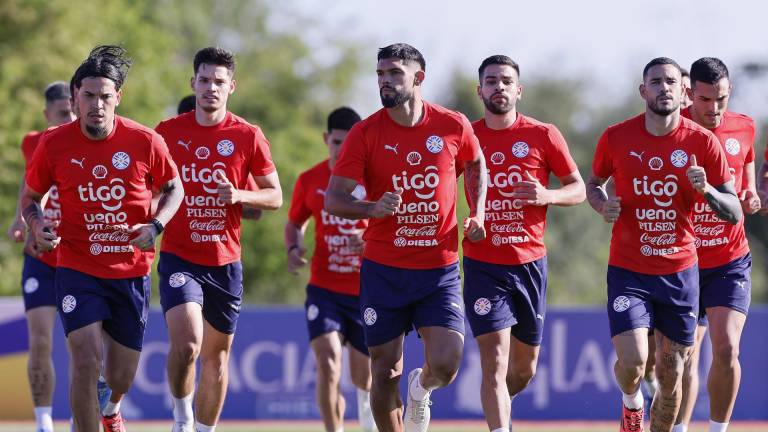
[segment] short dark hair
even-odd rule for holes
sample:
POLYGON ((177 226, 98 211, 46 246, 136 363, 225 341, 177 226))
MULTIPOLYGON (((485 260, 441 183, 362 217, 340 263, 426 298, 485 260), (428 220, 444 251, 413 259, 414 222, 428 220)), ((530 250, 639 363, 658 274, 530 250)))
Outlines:
POLYGON ((177 112, 178 115, 194 110, 196 107, 196 99, 195 95, 188 95, 181 99, 178 105, 177 112))
POLYGON ((505 55, 493 55, 483 60, 483 61, 479 67, 478 70, 479 79, 482 80, 484 71, 489 65, 507 65, 512 67, 516 72, 519 78, 520 72, 519 65, 513 60, 509 57, 505 55))
POLYGON ((331 132, 332 129, 349 130, 358 122, 362 119, 359 114, 349 107, 341 107, 334 110, 328 115, 327 122, 327 131, 331 132))
POLYGON ((230 74, 234 74, 235 68, 235 56, 232 52, 220 47, 207 47, 198 51, 194 56, 193 65, 194 72, 196 75, 201 64, 208 64, 226 67, 230 72, 230 74))
POLYGON ((422 71, 425 71, 425 61, 423 55, 414 47, 405 43, 397 43, 379 49, 377 57, 377 60, 380 60, 390 58, 397 58, 401 60, 405 63, 416 62, 420 65, 422 71))
POLYGON ((105 78, 113 81, 117 90, 120 90, 127 76, 128 71, 132 63, 131 59, 126 56, 127 52, 125 48, 119 46, 109 45, 101 45, 94 48, 77 69, 73 77, 73 83, 75 88, 81 88, 83 78, 91 78, 96 77, 105 78))
POLYGON ((63 81, 57 81, 50 84, 45 88, 44 92, 44 96, 47 103, 51 103, 57 100, 63 99, 67 100, 71 99, 71 95, 69 87, 69 84, 63 81))
POLYGON ((681 67, 680 69, 682 78, 683 77, 687 77, 690 78, 690 74, 688 70, 685 68, 681 67))
POLYGON ((704 57, 697 60, 692 64, 690 73, 692 86, 697 82, 703 82, 709 84, 715 84, 724 78, 729 78, 729 72, 727 66, 720 59, 712 57, 704 57))
POLYGON ((643 79, 645 79, 649 70, 654 66, 663 65, 671 65, 677 69, 682 73, 682 69, 676 61, 670 58, 666 57, 658 57, 653 59, 644 67, 643 72, 643 79))

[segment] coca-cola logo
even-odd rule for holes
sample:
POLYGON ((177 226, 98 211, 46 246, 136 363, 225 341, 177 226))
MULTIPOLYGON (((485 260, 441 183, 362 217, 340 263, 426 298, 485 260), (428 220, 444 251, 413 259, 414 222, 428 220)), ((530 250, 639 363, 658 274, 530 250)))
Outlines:
POLYGON ((203 221, 193 220, 189 222, 189 229, 197 231, 217 231, 224 230, 226 225, 225 220, 217 220, 203 221))
POLYGON ((521 222, 512 222, 514 223, 502 224, 492 223, 490 229, 491 232, 498 233, 513 233, 524 232, 524 224, 521 222))
POLYGON ((437 232, 437 225, 433 225, 429 226, 425 226, 414 228, 406 226, 403 226, 397 229, 395 235, 399 237, 405 236, 407 237, 430 236, 435 236, 437 232))
POLYGON ((643 233, 640 238, 640 242, 658 246, 665 246, 672 245, 676 242, 677 238, 676 233, 665 233, 655 236, 647 233, 643 233))
POLYGON ((725 229, 725 226, 720 224, 720 225, 709 226, 703 225, 694 225, 694 234, 698 236, 718 236, 724 233, 725 229))
POLYGON ((89 241, 92 242, 102 241, 103 242, 127 242, 130 238, 130 234, 126 232, 118 231, 111 232, 101 232, 103 233, 96 232, 89 234, 89 241))

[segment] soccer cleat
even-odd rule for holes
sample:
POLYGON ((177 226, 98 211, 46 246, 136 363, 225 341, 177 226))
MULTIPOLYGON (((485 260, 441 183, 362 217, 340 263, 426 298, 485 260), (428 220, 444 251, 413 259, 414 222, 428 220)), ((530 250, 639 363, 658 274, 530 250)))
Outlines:
POLYGON ((111 397, 112 391, 107 384, 103 376, 99 376, 97 383, 97 394, 100 413, 104 410, 111 397))
POLYGON ((429 425, 431 414, 430 404, 432 405, 429 392, 422 401, 418 401, 412 398, 410 391, 411 385, 415 379, 419 379, 422 369, 418 368, 411 371, 408 378, 408 394, 407 403, 405 410, 404 428, 405 432, 426 432, 429 425))
POLYGON ((194 425, 193 423, 178 422, 174 422, 172 429, 172 432, 195 432, 194 425))
POLYGON ((108 416, 102 416, 102 424, 104 432, 126 432, 123 419, 119 411, 116 415, 108 416))
POLYGON ((643 408, 638 409, 634 410, 628 408, 622 404, 623 411, 622 416, 620 427, 620 432, 643 432, 643 412, 644 412, 643 408))

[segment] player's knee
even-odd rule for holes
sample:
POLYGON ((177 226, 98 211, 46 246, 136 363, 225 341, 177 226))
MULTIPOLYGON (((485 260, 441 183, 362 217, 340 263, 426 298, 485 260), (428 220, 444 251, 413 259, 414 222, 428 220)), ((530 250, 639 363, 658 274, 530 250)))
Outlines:
POLYGON ((29 349, 31 358, 41 358, 50 357, 52 350, 52 341, 50 335, 44 332, 31 332, 29 335, 29 349))
POLYGON ((221 380, 225 376, 228 360, 228 354, 220 354, 222 355, 201 356, 201 368, 203 373, 210 377, 216 377, 217 380, 221 380))
POLYGON ((617 367, 622 371, 624 375, 640 377, 644 376, 646 368, 645 361, 641 356, 637 355, 625 355, 624 357, 619 359, 618 362, 617 367))
POLYGON ((396 387, 400 379, 403 370, 398 370, 397 366, 397 362, 392 363, 379 360, 373 360, 371 366, 371 375, 372 385, 379 387, 396 387))
POLYGON ((723 365, 731 367, 738 361, 739 355, 739 345, 731 343, 727 340, 725 343, 714 345, 712 346, 713 363, 717 362, 719 365, 723 365))
POLYGON ((456 376, 461 360, 461 355, 457 356, 451 356, 447 358, 434 359, 428 362, 430 372, 443 386, 451 383, 456 376))
POLYGON ((350 373, 352 383, 355 387, 366 391, 370 391, 371 383, 371 375, 369 370, 357 370, 350 373))
POLYGON ((534 377, 536 370, 536 364, 528 364, 516 366, 510 369, 507 375, 507 380, 508 388, 526 387, 534 377))
POLYGON ((342 364, 341 363, 341 352, 336 352, 336 350, 330 349, 317 351, 316 362, 318 373, 335 382, 340 380, 342 364))
POLYGON ((128 393, 135 375, 133 370, 129 368, 105 368, 105 372, 104 375, 110 389, 117 393, 128 393))
POLYGON ((191 364, 195 362, 200 353, 200 345, 193 342, 187 342, 189 343, 172 344, 170 349, 169 356, 172 360, 180 364, 191 364))

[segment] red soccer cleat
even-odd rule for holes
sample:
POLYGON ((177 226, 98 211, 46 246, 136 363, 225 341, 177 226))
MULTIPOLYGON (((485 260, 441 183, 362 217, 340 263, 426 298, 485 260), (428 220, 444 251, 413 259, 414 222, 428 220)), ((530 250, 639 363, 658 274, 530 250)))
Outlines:
POLYGON ((638 409, 634 410, 628 408, 622 404, 623 409, 622 418, 620 426, 620 432, 643 432, 643 412, 644 412, 643 408, 638 409))
POLYGON ((126 432, 123 419, 119 412, 111 416, 102 416, 102 424, 104 432, 126 432))

